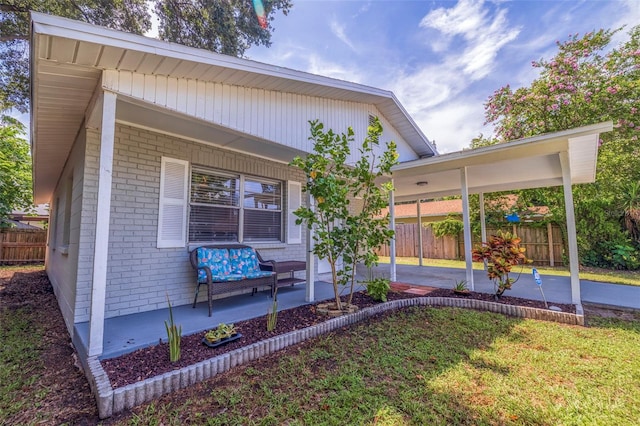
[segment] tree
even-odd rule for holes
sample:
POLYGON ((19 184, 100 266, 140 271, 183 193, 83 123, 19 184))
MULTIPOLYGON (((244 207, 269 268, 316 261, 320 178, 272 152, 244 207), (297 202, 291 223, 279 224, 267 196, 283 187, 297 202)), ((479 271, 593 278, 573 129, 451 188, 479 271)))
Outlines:
POLYGON ((24 126, 18 121, 10 117, 3 117, 0 124, 0 225, 14 209, 27 208, 32 205, 31 185, 32 181, 31 174, 31 161, 28 142, 23 138, 24 132, 24 126))
POLYGON ((332 130, 324 131, 324 125, 317 120, 310 122, 311 134, 310 140, 314 142, 314 152, 304 158, 296 157, 291 164, 304 172, 308 180, 302 190, 312 195, 315 201, 315 208, 304 206, 294 212, 297 217, 296 223, 305 223, 308 228, 313 230, 314 249, 313 253, 330 264, 336 307, 341 311, 340 287, 351 283, 348 301, 350 305, 354 286, 356 264, 362 262, 369 268, 377 263, 378 257, 372 249, 388 242, 393 237, 393 230, 388 229, 388 217, 380 214, 383 207, 388 206, 388 193, 393 190, 391 182, 379 184, 375 181, 389 174, 392 166, 396 164, 398 156, 394 142, 387 143, 385 151, 378 158, 379 138, 383 130, 377 117, 368 129, 368 133, 360 148, 360 157, 354 165, 347 164, 354 135, 352 128, 348 128, 347 133, 336 134, 332 130), (343 262, 342 269, 337 268, 340 258, 343 262), (357 201, 358 207, 351 204, 357 201))
POLYGON ((241 57, 252 44, 269 46, 272 28, 271 23, 277 10, 287 14, 292 4, 291 0, 254 0, 258 6, 262 5, 262 13, 258 14, 249 0, 8 0, 0 3, 0 110, 14 108, 21 112, 29 112, 29 49, 28 45, 29 23, 29 10, 48 13, 111 28, 139 34, 143 34, 151 29, 151 6, 160 20, 159 37, 164 40, 241 57))
MULTIPOLYGON (((497 90, 485 103, 486 122, 495 124, 496 140, 477 138, 474 142, 475 147, 611 120, 614 122, 614 131, 602 135, 595 183, 574 186, 574 197, 581 263, 597 266, 607 266, 606 254, 614 246, 632 244, 631 236, 620 224, 624 213, 619 207, 628 182, 640 181, 640 170, 632 159, 640 155, 638 140, 640 133, 638 114, 640 107, 640 25, 630 30, 628 40, 614 48, 610 47, 612 36, 622 30, 600 30, 583 36, 573 35, 563 42, 558 42, 558 53, 550 60, 542 59, 531 64, 540 70, 540 76, 528 86, 514 90, 508 85, 497 90)), ((560 224, 565 224, 564 207, 562 193, 556 188, 520 191, 519 196, 536 204, 549 206, 554 220, 560 224)), ((636 247, 640 242, 635 240, 636 247)))

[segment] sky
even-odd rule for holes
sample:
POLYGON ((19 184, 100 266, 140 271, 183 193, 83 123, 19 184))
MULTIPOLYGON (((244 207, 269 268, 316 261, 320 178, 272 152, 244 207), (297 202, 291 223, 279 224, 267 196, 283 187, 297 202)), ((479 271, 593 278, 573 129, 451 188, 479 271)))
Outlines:
MULTIPOLYGON (((582 34, 602 28, 609 29, 640 24, 640 0, 575 0, 571 1, 551 0, 526 1, 522 0, 460 0, 454 1, 404 0, 293 0, 293 8, 287 16, 278 12, 273 23, 272 47, 253 46, 244 54, 249 59, 389 90, 393 92, 429 140, 435 141, 439 153, 458 151, 469 146, 471 139, 480 135, 491 136, 494 128, 484 124, 484 103, 494 91, 507 84, 515 88, 529 85, 539 72, 530 65, 533 60, 553 57, 557 51, 556 42, 566 40, 570 34, 582 34)), ((614 46, 627 39, 625 31, 614 38, 614 46)))

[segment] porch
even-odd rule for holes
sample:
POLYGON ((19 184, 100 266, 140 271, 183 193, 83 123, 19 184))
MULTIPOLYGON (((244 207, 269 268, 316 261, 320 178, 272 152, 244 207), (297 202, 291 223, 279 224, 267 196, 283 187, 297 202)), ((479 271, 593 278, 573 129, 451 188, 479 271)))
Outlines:
MULTIPOLYGON (((220 323, 232 323, 253 318, 265 316, 273 301, 266 290, 253 295, 249 294, 238 295, 215 301, 212 318, 207 316, 206 302, 200 302, 194 310, 190 304, 173 307, 174 321, 182 327, 183 335, 188 335, 216 327, 220 323)), ((138 349, 156 344, 160 340, 166 341, 166 332, 164 323, 169 317, 168 308, 158 310, 106 319, 104 333, 104 351, 101 358, 112 358, 138 349)), ((610 284, 581 280, 582 302, 635 309, 640 309, 640 287, 610 284)), ((450 289, 455 281, 466 279, 466 269, 404 265, 396 265, 397 282, 450 289)), ((557 303, 571 304, 571 278, 567 276, 543 276, 543 291, 549 304, 557 303)), ((306 284, 301 282, 297 285, 278 288, 278 310, 284 310, 308 304, 305 300, 306 284)), ((539 288, 530 274, 523 274, 518 281, 505 295, 536 300, 543 300, 539 288)), ((89 322, 76 324, 74 342, 81 356, 86 357, 86 350, 88 346, 89 322)), ((333 294, 330 276, 322 274, 315 283, 315 300, 320 301, 332 298, 333 294)), ((486 276, 484 270, 474 270, 475 292, 494 293, 493 284, 486 276)), ((378 276, 389 276, 389 264, 381 264, 373 271, 378 276)), ((365 269, 357 271, 360 280, 365 278, 365 269)))

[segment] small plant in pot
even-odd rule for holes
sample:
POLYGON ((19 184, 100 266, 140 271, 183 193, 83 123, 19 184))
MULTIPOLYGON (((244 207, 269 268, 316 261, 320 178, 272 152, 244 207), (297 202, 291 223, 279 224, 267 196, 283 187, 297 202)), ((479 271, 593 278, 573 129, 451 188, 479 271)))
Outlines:
POLYGON ((464 295, 468 295, 470 294, 470 290, 468 288, 467 281, 465 280, 458 280, 460 281, 455 281, 453 288, 453 292, 457 294, 464 295))
POLYGON ((205 335, 203 339, 204 344, 211 347, 215 347, 225 343, 233 341, 242 336, 237 330, 234 324, 228 324, 222 323, 215 329, 209 330, 205 335))
POLYGON ((507 232, 498 231, 496 235, 492 235, 488 241, 472 250, 473 261, 487 261, 487 272, 488 278, 494 282, 495 296, 497 300, 502 296, 505 290, 511 289, 512 285, 519 279, 520 273, 516 279, 509 276, 513 267, 519 264, 522 265, 533 262, 526 258, 525 254, 526 249, 519 246, 521 239, 514 234, 507 232))

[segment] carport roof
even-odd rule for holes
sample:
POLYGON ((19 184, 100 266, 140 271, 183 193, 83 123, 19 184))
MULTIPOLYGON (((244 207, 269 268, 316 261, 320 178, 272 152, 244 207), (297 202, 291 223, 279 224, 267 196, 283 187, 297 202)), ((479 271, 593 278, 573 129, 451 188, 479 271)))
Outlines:
POLYGON ((461 169, 466 168, 469 193, 485 193, 498 191, 558 186, 563 185, 560 153, 567 152, 569 160, 571 184, 594 182, 600 133, 611 131, 613 127, 611 122, 605 122, 559 132, 551 133, 475 149, 471 149, 402 163, 395 166, 392 171, 394 181, 396 201, 404 201, 445 196, 460 195, 462 191, 461 178, 461 169))

